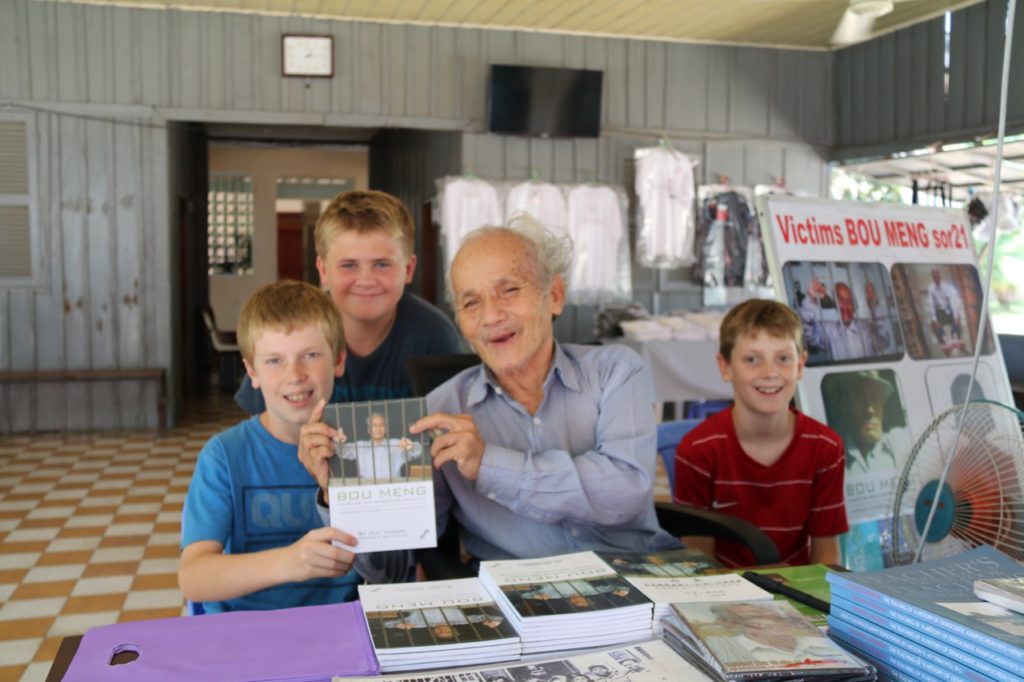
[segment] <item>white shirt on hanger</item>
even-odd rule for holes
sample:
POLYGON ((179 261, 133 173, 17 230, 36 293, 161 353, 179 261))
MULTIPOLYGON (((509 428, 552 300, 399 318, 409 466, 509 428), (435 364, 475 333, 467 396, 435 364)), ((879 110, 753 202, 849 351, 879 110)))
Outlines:
POLYGON ((695 261, 694 246, 695 227, 693 214, 694 188, 692 164, 689 158, 684 154, 660 147, 639 150, 636 171, 636 190, 642 211, 641 237, 638 241, 639 257, 641 262, 657 267, 678 267, 691 264, 695 261))
POLYGON ((475 178, 457 177, 444 182, 439 199, 446 269, 450 265, 453 258, 466 234, 482 226, 502 224, 502 210, 497 189, 492 183, 475 178))
POLYGON ((505 224, 517 213, 526 213, 546 227, 555 232, 565 232, 567 227, 567 206, 565 197, 561 189, 555 185, 548 183, 533 181, 528 181, 513 186, 509 191, 506 199, 505 224))
POLYGON ((568 288, 569 301, 603 299, 610 300, 616 291, 620 242, 624 234, 621 205, 617 194, 611 187, 595 185, 580 185, 570 189, 568 199, 568 231, 574 242, 574 260, 568 288))

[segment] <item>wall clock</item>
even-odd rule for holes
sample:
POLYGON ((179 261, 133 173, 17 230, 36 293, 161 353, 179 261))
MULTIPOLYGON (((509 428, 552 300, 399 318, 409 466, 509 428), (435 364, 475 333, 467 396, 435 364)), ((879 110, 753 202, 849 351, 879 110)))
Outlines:
POLYGON ((282 38, 282 72, 283 76, 300 77, 332 77, 334 68, 333 36, 327 35, 284 34, 282 38))

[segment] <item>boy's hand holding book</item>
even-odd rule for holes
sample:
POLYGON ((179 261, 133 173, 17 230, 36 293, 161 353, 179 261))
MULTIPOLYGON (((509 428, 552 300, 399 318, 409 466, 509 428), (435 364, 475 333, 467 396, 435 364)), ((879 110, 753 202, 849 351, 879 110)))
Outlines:
POLYGON ((354 547, 358 542, 356 538, 348 533, 330 526, 324 526, 310 531, 287 548, 287 560, 285 568, 288 574, 287 580, 281 582, 299 582, 315 578, 344 576, 351 569, 355 556, 352 552, 331 544, 335 542, 354 547))
POLYGON ((325 500, 328 487, 329 473, 328 460, 335 455, 335 443, 344 443, 347 439, 343 430, 334 428, 322 421, 326 400, 321 399, 311 413, 307 423, 301 427, 298 448, 298 456, 300 461, 314 478, 324 494, 325 500))

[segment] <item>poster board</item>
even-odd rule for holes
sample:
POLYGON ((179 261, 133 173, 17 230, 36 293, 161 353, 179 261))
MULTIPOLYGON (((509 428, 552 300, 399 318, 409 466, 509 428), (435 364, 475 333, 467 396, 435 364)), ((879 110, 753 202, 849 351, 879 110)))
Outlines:
POLYGON ((988 324, 985 338, 977 338, 982 302, 980 274, 965 215, 959 209, 848 202, 769 195, 758 202, 759 217, 776 296, 797 311, 803 324, 808 360, 797 394, 799 409, 837 430, 846 448, 846 499, 850 530, 841 540, 844 564, 854 570, 875 570, 887 566, 893 500, 898 479, 914 443, 938 414, 965 400, 975 343, 982 343, 982 355, 971 399, 984 398, 1013 405, 1012 392, 999 346, 988 324))

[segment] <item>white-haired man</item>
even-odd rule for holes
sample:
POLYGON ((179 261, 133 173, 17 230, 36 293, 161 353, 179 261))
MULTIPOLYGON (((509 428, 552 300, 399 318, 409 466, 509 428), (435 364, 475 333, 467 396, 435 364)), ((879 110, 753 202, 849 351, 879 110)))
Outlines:
MULTIPOLYGON (((442 430, 430 448, 435 468, 435 496, 440 533, 451 513, 460 523, 464 548, 475 559, 528 558, 585 550, 656 551, 680 547, 678 540, 659 528, 653 503, 656 447, 652 381, 644 362, 623 345, 583 346, 557 343, 554 338, 553 321, 566 305, 563 275, 572 263, 571 242, 528 220, 518 220, 509 227, 484 227, 466 236, 452 264, 448 279, 458 326, 484 364, 464 371, 433 391, 426 399, 430 414, 411 425, 412 433, 442 430)), ((328 444, 313 440, 299 455, 323 487, 328 444)))

